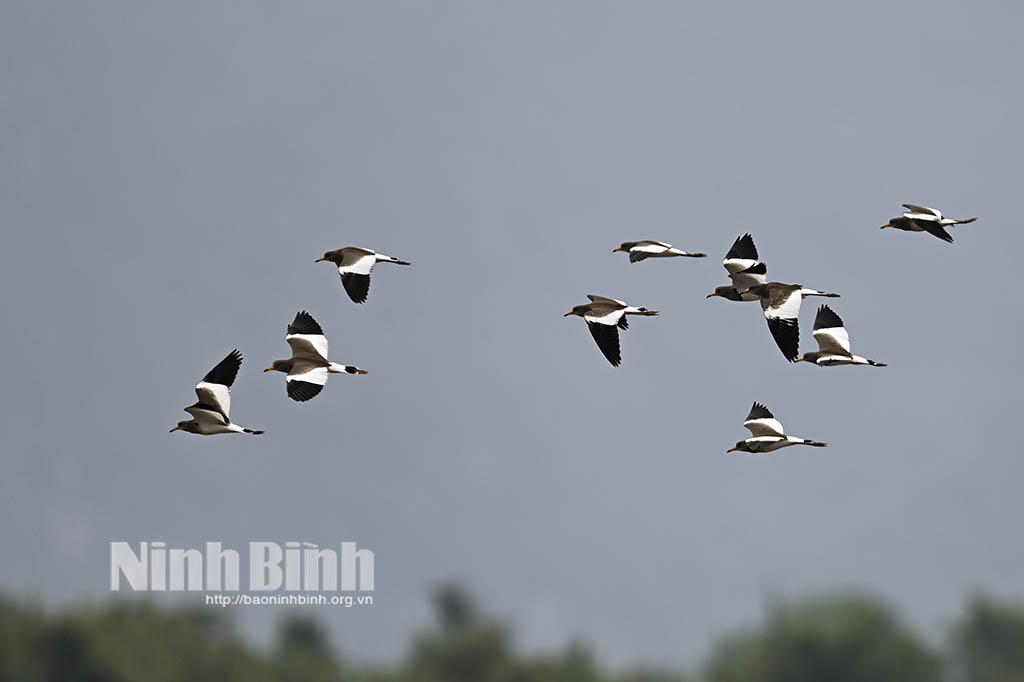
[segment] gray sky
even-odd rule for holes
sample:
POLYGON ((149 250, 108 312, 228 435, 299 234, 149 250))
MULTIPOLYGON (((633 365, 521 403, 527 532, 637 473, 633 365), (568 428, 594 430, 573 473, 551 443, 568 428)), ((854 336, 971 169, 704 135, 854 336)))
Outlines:
MULTIPOLYGON (((1023 597, 1018 390, 1022 320, 1013 255, 1024 249, 1017 205, 1022 170, 1019 5, 1007 2, 689 3, 536 2, 332 3, 49 3, 24 0, 0 4, 0 254, 6 390, 0 393, 4 442, 0 480, 1 588, 58 602, 107 597, 109 540, 165 540, 172 546, 266 540, 356 541, 376 552, 376 606, 358 611, 318 610, 349 651, 368 658, 395 655, 428 615, 425 589, 446 577, 460 577, 514 624, 529 647, 558 647, 570 636, 586 637, 608 661, 690 662, 718 633, 758 617, 765 597, 852 586, 879 591, 931 632, 947 623, 973 588, 1023 597), (789 366, 774 346, 757 306, 703 299, 726 276, 719 261, 737 235, 752 231, 772 278, 835 291, 856 352, 891 364, 887 369, 789 366), (335 376, 318 399, 301 406, 286 399, 282 376, 259 371, 287 353, 284 329, 299 308, 311 311, 331 340, 332 359, 370 369, 368 377, 335 376), (269 432, 258 438, 168 435, 202 374, 236 345, 246 357, 232 395, 234 420, 269 432), (581 320, 560 315, 592 291, 663 311, 623 334, 623 366, 614 370, 601 357, 581 320), (754 399, 765 402, 794 434, 830 441, 828 450, 793 449, 762 458, 725 455, 754 399), (324 250, 360 244, 413 262, 410 268, 379 266, 365 306, 348 302, 332 266, 312 263, 324 250), (979 221, 955 230, 953 246, 932 237, 878 229, 906 201, 979 221), (628 264, 613 246, 639 237, 661 239, 712 257, 628 264)), ((245 630, 264 638, 279 611, 265 606, 235 613, 245 630)), ((801 315, 806 346, 817 300, 801 315)))

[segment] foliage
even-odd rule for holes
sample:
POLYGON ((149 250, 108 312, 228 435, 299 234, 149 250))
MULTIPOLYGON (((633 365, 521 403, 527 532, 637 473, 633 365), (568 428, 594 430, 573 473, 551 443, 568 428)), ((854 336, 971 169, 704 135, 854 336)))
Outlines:
POLYGON ((754 631, 728 638, 716 647, 707 663, 705 676, 708 682, 821 682, 937 682, 940 678, 939 659, 892 615, 886 607, 871 599, 854 595, 811 599, 794 605, 783 604, 771 608, 765 625, 754 631))
POLYGON ((443 585, 432 595, 436 623, 415 636, 404 658, 391 666, 361 667, 346 659, 317 622, 304 616, 287 618, 280 625, 274 646, 258 651, 240 638, 218 609, 162 609, 150 604, 116 603, 49 613, 35 604, 0 598, 0 682, 473 682, 753 682, 1019 682, 1024 679, 1024 609, 980 597, 969 603, 966 615, 951 630, 944 653, 933 651, 899 620, 885 604, 861 595, 832 595, 772 605, 759 626, 724 637, 712 649, 698 677, 668 670, 607 671, 586 643, 570 642, 561 652, 527 655, 516 649, 510 628, 480 611, 474 599, 457 585, 443 585))
POLYGON ((1018 682, 1024 679, 1024 606, 1000 604, 986 597, 976 597, 968 606, 967 615, 954 630, 950 647, 950 658, 951 678, 957 682, 1018 682))

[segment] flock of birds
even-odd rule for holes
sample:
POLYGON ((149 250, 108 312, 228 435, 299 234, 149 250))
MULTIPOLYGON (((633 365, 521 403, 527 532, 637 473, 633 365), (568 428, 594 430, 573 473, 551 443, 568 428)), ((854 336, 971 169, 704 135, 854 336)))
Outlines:
MULTIPOLYGON (((845 365, 887 366, 882 363, 852 353, 849 335, 841 318, 827 304, 819 306, 812 334, 818 345, 817 351, 799 354, 799 313, 802 299, 809 296, 837 298, 840 294, 807 288, 802 285, 767 281, 767 266, 760 258, 750 233, 737 238, 722 261, 732 284, 716 287, 706 298, 718 297, 737 302, 759 301, 771 334, 784 357, 791 362, 809 362, 821 367, 845 365)), ((319 324, 307 311, 300 311, 288 326, 285 338, 292 351, 290 359, 276 360, 264 370, 285 372, 287 396, 296 401, 307 401, 320 393, 330 373, 367 374, 366 370, 328 360, 328 342, 319 324)), ((232 433, 263 434, 263 430, 244 428, 230 421, 230 390, 243 359, 236 348, 210 370, 196 386, 197 402, 183 409, 192 417, 177 423, 170 432, 180 430, 201 435, 232 433)), ((618 330, 628 330, 628 315, 657 316, 659 311, 632 306, 621 300, 590 294, 588 303, 575 306, 564 315, 582 317, 602 354, 613 367, 622 364, 618 330)), ((367 300, 372 269, 377 262, 410 265, 405 261, 360 247, 347 247, 324 253, 316 262, 327 261, 336 264, 345 290, 352 302, 363 303, 367 300)), ((785 435, 783 427, 765 405, 755 402, 743 423, 752 436, 737 442, 728 452, 766 453, 794 445, 825 447, 827 443, 785 435)), ((977 218, 949 219, 936 209, 904 203, 905 212, 881 226, 914 232, 927 232, 947 242, 954 241, 946 227, 974 222, 977 218)), ((612 251, 628 253, 631 264, 651 258, 685 257, 702 258, 705 253, 687 252, 659 240, 626 241, 612 251)))
MULTIPOLYGON (((263 371, 279 371, 286 374, 286 392, 291 399, 300 402, 306 401, 321 393, 330 373, 367 374, 367 370, 331 362, 328 358, 328 341, 317 321, 307 311, 299 311, 288 326, 285 338, 292 351, 290 358, 275 361, 263 371)), ((244 428, 230 421, 230 388, 236 377, 242 361, 241 353, 235 348, 196 384, 197 402, 184 409, 192 418, 180 421, 169 431, 182 431, 202 435, 213 435, 229 433, 263 434, 264 430, 244 428)), ((346 247, 328 252, 314 262, 330 261, 337 266, 344 289, 354 303, 364 303, 368 296, 371 272, 376 263, 383 262, 406 265, 410 263, 371 250, 358 247, 346 247)))

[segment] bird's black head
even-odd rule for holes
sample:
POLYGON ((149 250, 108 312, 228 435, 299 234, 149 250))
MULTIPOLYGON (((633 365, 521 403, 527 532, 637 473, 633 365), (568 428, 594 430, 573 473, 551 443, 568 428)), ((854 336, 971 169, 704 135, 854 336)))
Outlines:
POLYGON ((735 301, 740 301, 742 299, 738 291, 732 286, 721 286, 714 288, 716 289, 706 296, 706 298, 719 297, 735 301))
POLYGON ((279 371, 287 373, 291 370, 293 364, 291 359, 287 359, 285 360, 275 360, 271 365, 264 369, 264 372, 271 371, 279 371))
POLYGON ((564 314, 563 317, 573 315, 582 316, 585 314, 589 307, 586 303, 581 305, 576 305, 569 311, 564 314))
POLYGON ((328 261, 332 262, 336 264, 340 264, 343 258, 343 255, 340 249, 336 250, 330 251, 324 253, 322 257, 317 259, 315 262, 328 261))
POLYGON ((726 451, 726 453, 736 451, 750 452, 748 444, 744 441, 739 441, 733 447, 726 451))
POLYGON ((169 431, 172 433, 179 430, 195 433, 198 432, 198 421, 194 420, 186 420, 180 421, 169 431))

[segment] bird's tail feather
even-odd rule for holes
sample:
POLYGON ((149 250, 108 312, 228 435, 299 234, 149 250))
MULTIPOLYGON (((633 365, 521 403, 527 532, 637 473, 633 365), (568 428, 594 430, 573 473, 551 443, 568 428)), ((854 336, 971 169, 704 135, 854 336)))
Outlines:
POLYGON ((333 373, 364 374, 367 374, 367 371, 354 366, 344 365, 332 362, 328 368, 328 372, 333 373))

